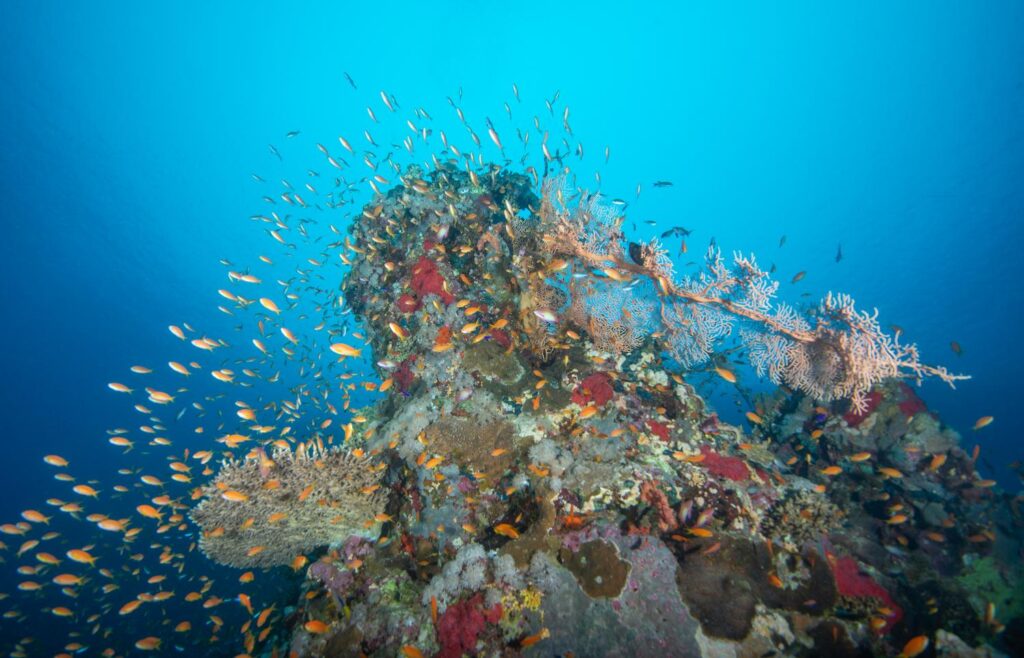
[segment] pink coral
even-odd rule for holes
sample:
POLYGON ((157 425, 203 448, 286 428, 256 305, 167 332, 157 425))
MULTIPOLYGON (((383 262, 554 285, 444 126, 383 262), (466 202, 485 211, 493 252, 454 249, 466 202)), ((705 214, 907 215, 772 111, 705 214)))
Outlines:
POLYGON ((745 461, 737 457, 726 456, 712 450, 706 445, 701 447, 701 452, 704 458, 700 464, 717 477, 739 482, 746 481, 750 476, 750 471, 745 461))

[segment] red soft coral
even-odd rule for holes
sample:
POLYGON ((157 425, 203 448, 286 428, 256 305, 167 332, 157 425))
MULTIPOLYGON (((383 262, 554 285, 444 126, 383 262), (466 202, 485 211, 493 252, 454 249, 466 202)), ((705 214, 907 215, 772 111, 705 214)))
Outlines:
POLYGON ((667 443, 670 442, 670 435, 668 427, 666 425, 649 419, 645 422, 650 430, 663 441, 667 443))
POLYGON ((883 394, 879 391, 872 391, 865 396, 865 406, 863 410, 859 412, 853 407, 843 417, 849 427, 856 427, 860 424, 877 409, 883 399, 883 394))
POLYGON ((475 655, 478 638, 487 623, 495 624, 500 619, 502 610, 500 603, 488 609, 483 607, 483 595, 478 593, 471 598, 449 606, 438 621, 437 628, 438 641, 441 646, 438 656, 442 658, 459 658, 465 654, 475 655))
POLYGON ((410 285, 417 297, 421 299, 429 294, 435 294, 447 305, 454 301, 454 296, 445 289, 445 280, 439 271, 436 263, 425 256, 421 256, 412 269, 412 275, 410 281, 410 285))
POLYGON ((836 584, 837 592, 842 596, 854 598, 873 598, 892 611, 886 619, 886 625, 880 629, 880 633, 887 633, 902 618, 903 612, 901 608, 884 588, 869 576, 861 572, 858 562, 854 558, 847 556, 838 558, 830 553, 826 553, 833 568, 833 573, 836 584))
POLYGON ((902 399, 899 404, 899 408, 904 415, 909 418, 919 413, 927 412, 927 406, 914 390, 904 382, 900 382, 900 390, 902 395, 902 399))
POLYGON ((422 305, 421 301, 413 295, 408 293, 404 293, 396 300, 396 305, 401 313, 406 314, 412 313, 420 309, 422 305))
POLYGON ((701 452, 704 458, 700 463, 712 474, 720 478, 724 478, 738 482, 746 481, 750 476, 750 471, 745 461, 740 458, 722 455, 712 450, 706 445, 701 447, 701 452))
POLYGON ((416 355, 411 355, 401 362, 399 366, 396 370, 393 376, 395 382, 402 393, 408 393, 415 379, 415 375, 412 370, 412 366, 416 360, 416 355))
POLYGON ((494 342, 506 349, 508 349, 511 345, 511 339, 507 332, 499 329, 489 331, 490 335, 494 342))
POLYGON ((611 383, 610 377, 604 372, 595 372, 581 381, 574 391, 571 398, 573 402, 581 406, 585 406, 591 403, 599 407, 602 406, 612 398, 614 393, 611 383))

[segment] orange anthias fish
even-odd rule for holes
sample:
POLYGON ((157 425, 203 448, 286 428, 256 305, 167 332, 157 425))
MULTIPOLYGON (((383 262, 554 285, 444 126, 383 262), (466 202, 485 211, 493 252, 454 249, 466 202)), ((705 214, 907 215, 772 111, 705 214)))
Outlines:
POLYGON ((518 538, 519 534, 515 527, 507 523, 500 523, 493 527, 495 533, 504 536, 514 539, 518 538))
POLYGON ((991 424, 994 420, 994 416, 981 416, 975 423, 972 428, 975 431, 979 430, 991 424))
POLYGON ((736 375, 731 371, 725 368, 721 367, 715 367, 714 370, 720 377, 730 383, 736 383, 737 379, 736 375))
POLYGON ((929 638, 925 635, 920 635, 913 638, 906 643, 897 658, 913 658, 919 655, 925 651, 929 645, 929 638))

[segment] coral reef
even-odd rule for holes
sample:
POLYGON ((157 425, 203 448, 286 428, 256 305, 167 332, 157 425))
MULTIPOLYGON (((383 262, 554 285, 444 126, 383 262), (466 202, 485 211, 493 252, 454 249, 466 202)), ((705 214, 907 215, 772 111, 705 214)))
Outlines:
POLYGON ((343 241, 350 269, 341 286, 347 304, 363 322, 382 396, 347 430, 346 449, 369 455, 358 490, 380 481, 379 497, 359 500, 388 511, 355 557, 344 545, 312 563, 295 615, 326 623, 326 632, 295 629, 290 647, 299 655, 572 655, 638 656, 894 655, 914 635, 943 633, 943 647, 1000 644, 1003 620, 985 621, 956 578, 987 554, 1004 562, 1021 545, 1019 515, 980 482, 974 462, 900 377, 955 376, 919 363, 916 350, 881 332, 875 317, 855 310, 849 298, 829 295, 810 317, 772 301, 776 286, 752 259, 738 255, 730 268, 713 252, 704 273, 675 282, 666 253, 656 244, 629 244, 620 230, 621 218, 595 195, 567 191, 562 180, 547 180, 537 195, 532 178, 494 165, 477 172, 436 160, 434 170, 407 169, 396 186, 374 197, 343 241), (755 368, 791 387, 757 399, 749 431, 725 421, 708 408, 687 379, 736 325, 755 368))

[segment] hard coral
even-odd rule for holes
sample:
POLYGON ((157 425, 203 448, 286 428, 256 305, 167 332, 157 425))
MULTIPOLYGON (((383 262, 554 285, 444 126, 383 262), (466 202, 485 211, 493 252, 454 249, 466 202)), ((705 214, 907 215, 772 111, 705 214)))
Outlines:
POLYGON ((215 479, 203 489, 204 499, 191 513, 192 520, 202 529, 200 547, 208 557, 219 563, 237 567, 266 567, 290 564, 296 556, 363 531, 363 523, 382 511, 387 498, 378 490, 366 495, 364 491, 378 483, 379 473, 370 467, 369 460, 358 458, 344 450, 320 450, 311 448, 294 453, 289 450, 277 450, 269 461, 265 456, 225 462, 215 479), (270 481, 277 482, 273 487, 264 486, 270 481))
POLYGON ((838 524, 843 513, 823 495, 807 490, 798 490, 789 493, 770 508, 762 520, 760 530, 765 536, 799 545, 817 539, 826 534, 838 524))

